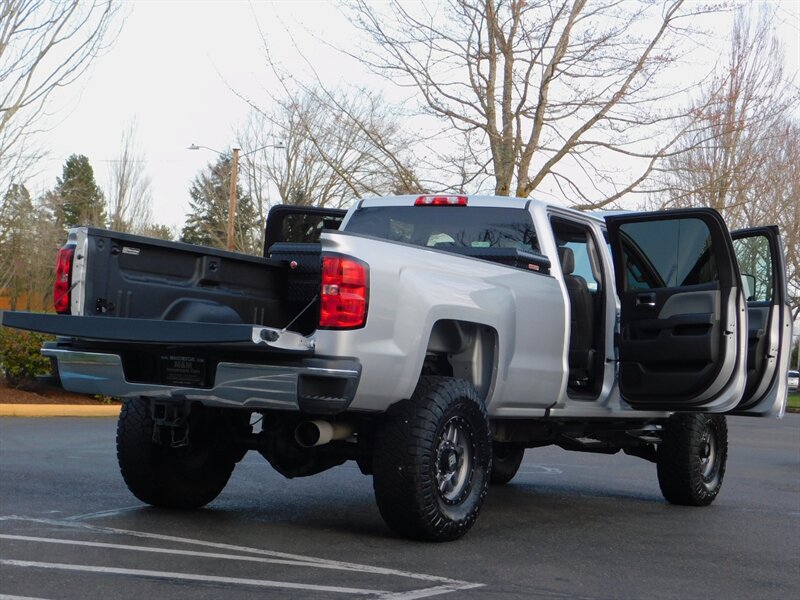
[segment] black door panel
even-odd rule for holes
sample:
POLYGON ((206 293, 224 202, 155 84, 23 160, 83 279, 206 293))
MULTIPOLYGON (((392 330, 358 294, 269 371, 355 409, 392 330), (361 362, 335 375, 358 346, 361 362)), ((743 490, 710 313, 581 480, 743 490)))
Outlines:
POLYGON ((626 311, 631 316, 622 330, 620 349, 620 378, 628 393, 640 390, 653 398, 698 393, 714 379, 720 344, 719 320, 715 314, 715 307, 719 304, 717 290, 696 291, 676 295, 672 289, 649 292, 653 298, 654 306, 643 306, 639 301, 641 293, 625 295, 626 311), (683 307, 687 310, 704 310, 708 312, 682 312, 683 307))
POLYGON ((619 348, 620 389, 623 397, 636 409, 726 411, 738 401, 744 382, 744 315, 736 307, 743 302, 731 240, 719 215, 709 209, 696 209, 613 217, 607 218, 621 308, 619 348))
POLYGON ((744 285, 746 280, 747 313, 748 317, 747 378, 744 393, 741 401, 731 413, 749 416, 771 416, 782 415, 785 410, 787 393, 787 374, 790 352, 792 320, 787 298, 785 261, 781 239, 777 226, 768 226, 733 232, 734 245, 744 285))
POLYGON ((744 395, 745 398, 753 395, 759 383, 759 374, 764 370, 767 359, 767 347, 768 337, 766 327, 770 319, 770 307, 748 307, 748 337, 747 360, 747 382, 744 395))

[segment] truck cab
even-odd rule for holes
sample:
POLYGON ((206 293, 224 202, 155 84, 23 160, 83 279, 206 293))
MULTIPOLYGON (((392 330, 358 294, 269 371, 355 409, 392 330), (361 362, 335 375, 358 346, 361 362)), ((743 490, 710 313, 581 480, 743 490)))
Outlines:
POLYGON ((602 218, 535 201, 469 197, 469 209, 455 197, 445 196, 438 206, 394 199, 365 200, 343 220, 343 231, 501 263, 503 250, 516 249, 515 261, 539 282, 527 298, 523 289, 515 287, 513 305, 516 345, 497 361, 513 370, 516 355, 525 357, 521 379, 536 378, 539 397, 499 389, 497 381, 488 404, 490 416, 557 415, 609 416, 631 412, 692 410, 760 416, 780 416, 785 409, 786 388, 777 373, 785 371, 791 325, 780 236, 773 226, 729 233, 719 214, 705 209, 612 215, 602 218), (560 370, 550 364, 556 346, 564 347, 560 370), (561 289, 556 294, 543 279, 561 289), (553 318, 560 311, 564 321, 553 318), (551 381, 559 370, 558 382, 551 381))

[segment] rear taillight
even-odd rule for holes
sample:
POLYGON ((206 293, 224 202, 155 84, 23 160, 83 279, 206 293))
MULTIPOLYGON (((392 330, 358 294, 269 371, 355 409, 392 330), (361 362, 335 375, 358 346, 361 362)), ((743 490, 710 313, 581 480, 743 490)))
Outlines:
POLYGON ((70 313, 70 295, 71 273, 72 261, 74 253, 74 247, 64 247, 59 250, 57 255, 55 281, 53 289, 53 298, 55 309, 57 313, 70 313))
POLYGON ((368 301, 368 264, 353 258, 333 255, 322 255, 322 266, 320 316, 319 324, 320 328, 335 329, 352 329, 364 326, 366 320, 368 301))
POLYGON ((467 196, 451 195, 421 195, 415 201, 415 206, 467 206, 468 202, 467 196))

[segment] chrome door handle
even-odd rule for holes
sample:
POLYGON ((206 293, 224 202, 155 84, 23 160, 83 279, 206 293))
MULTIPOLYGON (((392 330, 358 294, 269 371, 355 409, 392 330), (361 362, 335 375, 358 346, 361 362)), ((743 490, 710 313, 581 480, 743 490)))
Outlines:
POLYGON ((639 307, 642 306, 642 307, 655 308, 656 306, 656 297, 655 293, 643 293, 637 295, 635 301, 635 306, 639 307))

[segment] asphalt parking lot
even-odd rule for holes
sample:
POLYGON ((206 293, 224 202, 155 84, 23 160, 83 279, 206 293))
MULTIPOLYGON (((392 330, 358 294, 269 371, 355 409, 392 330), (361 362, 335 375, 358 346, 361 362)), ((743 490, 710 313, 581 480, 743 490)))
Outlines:
POLYGON ((224 493, 206 509, 176 513, 143 506, 128 493, 116 469, 113 419, 0 419, 0 598, 286 598, 381 598, 401 600, 439 596, 446 598, 800 598, 800 415, 788 415, 784 420, 730 419, 731 453, 723 491, 711 508, 670 507, 660 496, 653 464, 624 455, 604 456, 564 452, 558 448, 529 450, 520 472, 511 485, 491 490, 477 525, 463 540, 447 544, 420 544, 397 538, 386 529, 373 502, 371 480, 350 463, 312 478, 285 480, 252 452, 240 463, 224 493))

